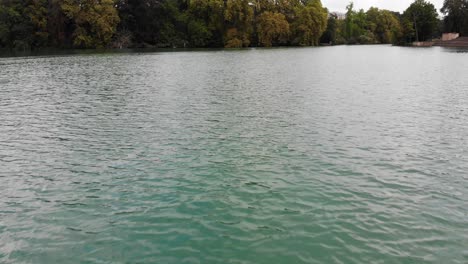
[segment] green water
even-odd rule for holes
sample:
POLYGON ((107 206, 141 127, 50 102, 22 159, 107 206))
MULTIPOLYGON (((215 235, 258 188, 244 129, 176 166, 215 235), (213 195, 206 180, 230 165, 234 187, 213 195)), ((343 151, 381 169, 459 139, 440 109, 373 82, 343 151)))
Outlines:
POLYGON ((468 53, 438 48, 418 49, 383 46, 342 47, 219 51, 100 54, 7 58, 0 59, 0 263, 468 263, 468 53))

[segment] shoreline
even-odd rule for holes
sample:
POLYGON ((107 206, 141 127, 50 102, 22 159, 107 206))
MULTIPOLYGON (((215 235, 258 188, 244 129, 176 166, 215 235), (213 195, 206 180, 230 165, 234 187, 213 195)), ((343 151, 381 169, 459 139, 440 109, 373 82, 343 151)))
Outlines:
POLYGON ((314 48, 350 47, 371 46, 384 46, 406 48, 430 48, 435 47, 453 49, 468 49, 468 47, 457 47, 437 45, 429 46, 394 45, 390 44, 344 44, 342 45, 330 45, 308 46, 286 46, 264 47, 227 48, 130 48, 118 49, 114 48, 102 49, 84 49, 52 48, 44 48, 33 50, 20 51, 16 50, 0 49, 0 58, 34 57, 47 56, 58 56, 81 55, 109 54, 146 53, 169 52, 193 52, 216 51, 236 51, 259 50, 291 49, 314 48))
POLYGON ((77 55, 96 54, 142 53, 163 52, 192 52, 215 51, 235 51, 260 50, 288 49, 293 48, 305 49, 308 48, 326 48, 344 46, 396 46, 391 44, 342 44, 338 45, 330 45, 308 46, 285 46, 263 47, 225 48, 221 47, 213 48, 142 48, 121 48, 87 49, 59 48, 41 48, 33 50, 18 50, 0 49, 0 58, 17 57, 26 57, 49 56, 77 55))

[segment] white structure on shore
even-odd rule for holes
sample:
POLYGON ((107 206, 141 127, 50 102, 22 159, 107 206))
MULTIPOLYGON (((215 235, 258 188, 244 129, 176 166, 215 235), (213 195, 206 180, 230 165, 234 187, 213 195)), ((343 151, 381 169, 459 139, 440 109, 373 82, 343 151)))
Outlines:
POLYGON ((442 41, 447 41, 457 39, 459 37, 459 33, 443 33, 442 37, 442 41))

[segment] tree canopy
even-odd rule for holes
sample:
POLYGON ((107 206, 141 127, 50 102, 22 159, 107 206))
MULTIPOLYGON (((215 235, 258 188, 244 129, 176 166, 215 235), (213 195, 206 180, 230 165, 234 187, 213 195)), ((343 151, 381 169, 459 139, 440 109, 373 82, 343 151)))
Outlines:
MULTIPOLYGON (((31 49, 43 47, 78 48, 172 47, 211 47, 288 46, 315 46, 321 43, 338 44, 367 44, 390 43, 402 44, 417 40, 429 39, 437 34, 439 22, 434 6, 425 0, 415 0, 403 14, 371 7, 368 11, 355 10, 352 1, 346 8, 345 18, 329 12, 322 4, 320 0, 0 0, 0 48, 31 49)), ((441 11, 445 15, 444 24, 445 30, 468 34, 468 0, 446 0, 441 11)))
POLYGON ((320 0, 0 0, 0 47, 27 49, 43 47, 85 48, 128 47, 237 47, 287 45, 318 45, 319 39, 326 27, 327 21, 327 10, 323 8, 320 0))
POLYGON ((352 1, 346 8, 346 19, 338 19, 337 15, 332 13, 328 18, 328 25, 324 34, 322 35, 321 42, 324 42, 334 44, 388 44, 392 43, 397 44, 402 35, 402 27, 398 13, 392 12, 387 10, 383 10, 373 7, 366 11, 362 10, 355 10, 352 1))
POLYGON ((406 31, 406 36, 417 41, 423 41, 431 39, 434 35, 438 26, 438 16, 437 11, 433 4, 427 1, 423 0, 415 0, 405 11, 403 14, 403 22, 407 25, 412 24, 412 28, 406 31))
POLYGON ((445 31, 450 32, 457 32, 463 35, 468 36, 468 0, 445 0, 442 9, 441 7, 441 12, 445 15, 444 22, 444 27, 445 31))

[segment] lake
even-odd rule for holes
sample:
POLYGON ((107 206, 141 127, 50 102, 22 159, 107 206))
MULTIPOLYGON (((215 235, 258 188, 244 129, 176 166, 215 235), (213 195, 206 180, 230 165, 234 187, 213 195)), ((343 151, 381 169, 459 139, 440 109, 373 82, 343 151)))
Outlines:
POLYGON ((318 48, 291 48, 200 51, 94 54, 0 58, 0 263, 10 263, 468 263, 468 54, 465 50, 434 48, 409 48, 385 46, 337 46, 318 48))

